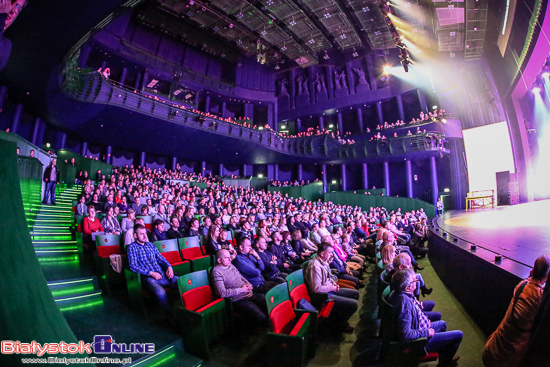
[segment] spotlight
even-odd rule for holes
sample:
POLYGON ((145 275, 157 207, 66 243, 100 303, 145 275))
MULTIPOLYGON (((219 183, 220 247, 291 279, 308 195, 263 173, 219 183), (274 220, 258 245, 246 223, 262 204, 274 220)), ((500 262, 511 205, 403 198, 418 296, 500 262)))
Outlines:
POLYGON ((285 51, 287 49, 286 45, 284 45, 281 47, 281 51, 285 51))
POLYGON ((280 68, 279 64, 276 64, 275 69, 275 70, 279 70, 280 68))
POLYGON ((240 19, 244 17, 244 15, 241 10, 236 16, 239 20, 240 19))
POLYGON ((292 19, 289 24, 291 26, 297 25, 296 24, 296 23, 293 16, 292 19))
POLYGON ((545 78, 549 78, 550 77, 550 73, 549 72, 545 72, 541 75, 545 78))
POLYGON ((532 87, 532 92, 535 93, 540 93, 541 90, 540 87, 534 87, 533 89, 532 87))
POLYGON ((354 57, 358 57, 359 56, 358 53, 355 49, 354 47, 352 55, 354 57))
POLYGON ((388 64, 386 64, 385 66, 384 64, 383 71, 385 75, 389 75, 391 72, 391 66, 388 64))
POLYGON ((325 50, 325 55, 322 57, 326 60, 330 59, 329 58, 329 56, 327 52, 325 50))

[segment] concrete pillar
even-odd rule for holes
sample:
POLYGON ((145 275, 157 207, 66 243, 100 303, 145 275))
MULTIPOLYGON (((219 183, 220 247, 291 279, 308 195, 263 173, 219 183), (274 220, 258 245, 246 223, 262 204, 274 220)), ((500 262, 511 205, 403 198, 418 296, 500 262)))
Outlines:
POLYGON ((108 164, 112 164, 112 146, 107 146, 106 148, 106 152, 105 157, 107 165, 108 164))
POLYGON ((250 103, 244 103, 243 105, 244 117, 248 118, 253 119, 254 115, 254 105, 250 103))
POLYGON ((279 179, 279 164, 274 164, 273 167, 273 172, 274 180, 278 181, 279 179))
POLYGON ((136 76, 136 78, 134 86, 134 90, 139 91, 143 90, 141 88, 142 75, 139 72, 136 76))
POLYGON ((38 146, 38 141, 37 143, 39 131, 41 126, 41 122, 40 118, 36 117, 34 121, 32 130, 31 143, 38 146))
POLYGON ((0 85, 0 109, 3 109, 5 100, 7 93, 8 89, 6 86, 2 85, 1 87, 0 85))
POLYGON ((390 189, 390 182, 389 167, 389 163, 387 162, 383 162, 384 183, 385 184, 386 194, 387 196, 391 196, 390 189))
POLYGON ((273 110, 272 125, 274 130, 278 132, 279 131, 278 118, 278 107, 277 103, 273 103, 273 110))
POLYGON ((406 160, 406 170, 407 190, 407 194, 409 198, 413 198, 413 185, 412 168, 412 164, 410 160, 406 160))
POLYGON ((201 170, 200 172, 204 178, 205 175, 206 169, 206 163, 207 162, 203 161, 201 163, 201 170))
MULTIPOLYGON (((139 90, 143 90, 145 87, 147 83, 148 77, 148 72, 146 69, 143 73, 141 82, 139 90)), ((137 79, 139 79, 138 77, 137 79)))
POLYGON ((417 94, 420 106, 422 111, 425 113, 429 112, 428 109, 427 103, 424 92, 419 88, 418 90, 417 88, 417 94))
POLYGON ((81 147, 81 154, 82 156, 86 156, 87 154, 87 142, 82 142, 81 147))
POLYGON ((173 156, 171 162, 171 170, 174 171, 176 170, 177 164, 177 157, 173 156))
POLYGON ((323 164, 322 167, 322 176, 323 188, 323 192, 326 193, 327 191, 327 169, 326 165, 323 164))
POLYGON ((224 166, 221 162, 219 165, 219 174, 220 176, 224 176, 225 172, 224 174, 224 166))
POLYGON ((367 65, 367 70, 370 84, 371 90, 376 90, 377 88, 377 83, 375 75, 374 71, 373 73, 374 67, 374 63, 372 57, 372 53, 369 53, 369 55, 365 56, 365 60, 367 65))
POLYGON ((58 141, 57 148, 58 150, 62 150, 65 149, 66 145, 66 141, 67 135, 66 133, 59 131, 57 131, 57 143, 58 141))
POLYGON ((298 119, 296 119, 295 125, 296 133, 298 133, 302 131, 302 128, 301 121, 298 117, 298 119))
POLYGON ((367 190, 369 189, 368 176, 368 168, 367 163, 363 163, 362 165, 363 181, 363 187, 366 191, 367 190))
POLYGON ((298 181, 302 181, 303 179, 303 168, 302 164, 298 164, 297 169, 297 177, 298 181))
POLYGON ((128 70, 127 68, 123 68, 121 74, 121 76, 119 82, 120 84, 124 85, 127 76, 128 70))
POLYGON ((319 127, 319 128, 321 131, 325 130, 324 119, 324 117, 322 116, 319 117, 319 123, 318 121, 319 127))
POLYGON ((223 103, 222 101, 221 108, 221 112, 220 110, 222 118, 226 118, 226 108, 227 106, 225 100, 223 103))
POLYGON ((145 167, 146 163, 146 154, 145 152, 141 152, 140 155, 140 167, 145 167))
POLYGON ((325 68, 326 74, 326 86, 328 90, 328 93, 329 99, 333 99, 334 98, 334 94, 333 75, 333 70, 332 66, 328 66, 325 68))
POLYGON ((84 68, 82 67, 86 67, 88 59, 91 53, 92 49, 91 45, 90 44, 86 44, 81 47, 78 63, 79 67, 84 68))
POLYGON ((208 113, 209 111, 210 113, 210 102, 211 100, 209 95, 208 94, 205 98, 205 103, 204 112, 208 113))
POLYGON ((382 102, 380 101, 379 100, 376 104, 377 114, 380 126, 381 125, 385 124, 384 123, 383 111, 382 106, 382 102))
POLYGON ((341 167, 341 175, 342 191, 347 191, 347 186, 346 169, 346 164, 342 164, 341 167))
POLYGON ((431 174, 432 194, 432 203, 435 205, 437 201, 438 195, 439 197, 438 186, 437 169, 436 158, 431 156, 430 161, 431 174))
POLYGON ((357 115, 357 119, 358 129, 360 133, 365 133, 365 131, 363 119, 362 108, 360 107, 358 107, 356 111, 357 115))
POLYGON ((399 93, 396 97, 396 101, 400 120, 405 120, 404 108, 403 103, 402 97, 399 93))
POLYGON ((17 133, 18 127, 23 110, 23 105, 21 104, 17 104, 15 108, 14 115, 12 121, 11 127, 10 128, 10 132, 15 133, 17 133))
POLYGON ((345 132, 344 130, 343 121, 342 113, 340 111, 337 116, 338 120, 338 131, 340 132, 340 136, 343 137, 345 132))

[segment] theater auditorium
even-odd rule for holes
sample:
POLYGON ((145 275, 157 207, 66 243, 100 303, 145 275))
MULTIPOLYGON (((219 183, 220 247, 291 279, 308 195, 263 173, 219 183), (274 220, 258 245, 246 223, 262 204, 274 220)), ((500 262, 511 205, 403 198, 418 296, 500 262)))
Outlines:
POLYGON ((51 364, 99 366, 335 366, 435 367, 550 366, 548 273, 550 192, 550 14, 547 0, 522 0, 1 0, 0 5, 0 229, 0 366, 51 364))

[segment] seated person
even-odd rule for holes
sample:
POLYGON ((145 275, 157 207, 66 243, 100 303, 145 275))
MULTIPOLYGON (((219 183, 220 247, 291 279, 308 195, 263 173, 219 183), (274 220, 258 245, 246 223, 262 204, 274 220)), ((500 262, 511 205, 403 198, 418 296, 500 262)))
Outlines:
POLYGON ((85 195, 81 195, 79 198, 79 203, 77 204, 75 214, 78 215, 83 216, 88 213, 87 212, 88 208, 86 204, 85 203, 86 199, 85 195))
MULTIPOLYGON (((208 234, 208 232, 212 224, 212 221, 210 217, 208 216, 207 216, 203 218, 205 219, 204 220, 202 227, 201 225, 198 231, 200 235, 207 236, 208 234)), ((191 232, 191 227, 190 230, 191 232)))
MULTIPOLYGON (((393 260, 392 264, 392 268, 386 275, 389 283, 395 271, 405 269, 413 269, 409 255, 407 253, 403 253, 396 256, 393 260)), ((432 293, 433 288, 427 288, 421 274, 415 274, 418 280, 418 283, 415 292, 415 296, 418 298, 421 292, 423 297, 432 293)))
POLYGON ((117 218, 114 214, 114 206, 113 208, 112 206, 107 208, 107 216, 104 217, 101 222, 102 227, 103 227, 106 234, 118 235, 122 233, 121 228, 117 218))
POLYGON ((269 250, 276 258, 277 262, 277 266, 281 272, 289 274, 296 270, 300 269, 300 265, 294 263, 290 257, 288 256, 287 251, 282 241, 283 238, 280 232, 277 231, 272 233, 272 240, 271 245, 269 250))
POLYGON ((216 265, 212 270, 213 286, 217 295, 222 298, 229 298, 232 302, 232 307, 234 311, 253 322, 256 326, 267 326, 268 321, 265 295, 253 292, 253 286, 239 271, 232 263, 229 251, 222 249, 216 254, 216 265))
POLYGON ((425 348, 426 352, 439 352, 439 367, 444 367, 457 366, 459 357, 455 355, 461 342, 464 334, 459 330, 453 331, 447 331, 447 324, 442 320, 432 322, 420 307, 414 296, 417 280, 413 270, 409 269, 403 269, 398 271, 392 276, 391 285, 393 290, 388 298, 388 302, 393 305, 396 330, 396 338, 401 341, 413 340, 422 337, 429 338, 425 348))
POLYGON ((166 234, 168 239, 176 239, 185 237, 185 236, 179 229, 179 222, 178 218, 174 216, 171 220, 170 223, 170 227, 167 232, 166 234))
POLYGON ((333 309, 329 318, 331 325, 334 330, 351 333, 354 329, 348 325, 349 318, 358 310, 358 304, 359 292, 354 289, 341 289, 329 269, 328 264, 333 255, 333 248, 329 243, 323 242, 318 245, 318 253, 316 257, 310 261, 304 275, 304 279, 307 287, 310 292, 319 293, 328 293, 328 299, 335 302, 333 309))
POLYGON ((394 246, 390 244, 384 246, 383 250, 381 252, 381 259, 383 264, 383 268, 386 273, 386 277, 393 269, 393 260, 395 259, 396 255, 396 250, 394 246))
MULTIPOLYGON (((306 243, 304 243, 302 236, 302 232, 298 230, 297 230, 292 233, 292 239, 290 243, 294 251, 298 256, 301 260, 309 259, 309 258, 314 251, 312 251, 308 248, 305 247, 306 243)), ((316 247, 313 248, 316 250, 316 247)))
POLYGON ((153 221, 159 219, 163 221, 165 225, 165 228, 169 228, 170 226, 170 219, 166 213, 166 209, 164 205, 160 204, 158 206, 158 212, 152 217, 153 221))
POLYGON ((98 218, 94 217, 96 213, 94 205, 88 205, 88 216, 84 218, 83 223, 83 245, 84 249, 88 252, 92 252, 96 249, 95 242, 92 238, 92 233, 97 232, 104 232, 104 229, 101 224, 98 218))
MULTIPOLYGON (((514 291, 514 295, 504 318, 495 331, 489 338, 483 351, 482 358, 483 362, 486 367, 495 367, 499 366, 507 367, 518 366, 529 345, 532 329, 535 324, 535 318, 543 297, 543 286, 547 281, 550 264, 550 259, 546 256, 540 256, 535 262, 531 273, 531 277, 520 282, 514 291)), ((532 364, 535 366, 544 364, 532 364)))
POLYGON ((113 194, 109 194, 104 204, 103 209, 104 212, 107 212, 110 207, 113 207, 117 205, 114 199, 114 195, 113 194))
POLYGON ((199 236, 202 234, 199 229, 200 222, 199 219, 195 218, 194 218, 189 221, 189 227, 186 232, 186 237, 190 237, 199 236))
POLYGON ((348 255, 348 259, 352 261, 356 262, 362 267, 364 266, 366 258, 364 255, 359 254, 357 250, 353 247, 353 245, 350 241, 350 236, 346 233, 341 236, 342 241, 341 246, 344 252, 348 255))
MULTIPOLYGON (((124 245, 128 245, 134 242, 135 238, 134 237, 134 229, 137 224, 139 224, 145 227, 145 222, 143 218, 136 218, 134 221, 134 227, 128 229, 125 234, 124 237, 124 245)), ((148 237, 148 239, 150 235, 147 230, 146 230, 148 237)))
POLYGON ((231 231, 236 231, 240 230, 240 227, 238 223, 239 219, 237 216, 233 215, 230 219, 228 226, 227 224, 227 229, 231 231))
POLYGON ((121 230, 123 235, 125 235, 128 230, 133 229, 134 225, 135 217, 135 211, 132 209, 128 209, 127 216, 122 219, 121 226, 121 230))
POLYGON ((250 239, 243 237, 238 240, 238 253, 236 257, 232 262, 242 275, 252 284, 254 293, 258 293, 265 294, 272 288, 278 284, 272 281, 265 280, 261 273, 266 270, 263 262, 257 252, 252 247, 250 239))
POLYGON ((329 260, 329 265, 333 274, 338 278, 337 282, 340 287, 345 288, 357 289, 360 287, 364 287, 364 283, 357 277, 353 275, 352 270, 348 267, 346 263, 344 262, 333 252, 332 256, 329 260))
POLYGON ((120 212, 125 213, 131 208, 131 205, 127 202, 127 198, 126 196, 122 196, 120 204, 118 204, 118 206, 120 210, 120 212))
POLYGON ((380 246, 380 250, 381 252, 386 244, 392 244, 396 249, 398 253, 407 253, 410 259, 415 270, 419 271, 425 268, 421 266, 415 261, 414 257, 410 251, 409 247, 405 246, 401 246, 396 244, 395 237, 394 233, 388 230, 383 232, 382 238, 382 242, 380 246))
POLYGON ((130 270, 141 275, 141 283, 144 288, 152 292, 158 302, 161 309, 166 316, 171 320, 171 313, 166 293, 165 286, 177 290, 178 288, 177 279, 170 264, 159 252, 155 245, 148 241, 146 229, 143 225, 137 224, 134 229, 135 233, 135 242, 129 245, 127 250, 127 254, 130 270))
POLYGON ((211 224, 207 237, 205 247, 207 254, 211 255, 215 255, 221 248, 219 241, 220 233, 220 229, 221 228, 214 224, 212 226, 211 224))
POLYGON ((262 273, 265 279, 271 280, 280 284, 285 282, 286 274, 284 274, 278 269, 277 264, 277 259, 267 248, 267 243, 264 237, 257 237, 255 241, 254 246, 256 248, 257 252, 264 264, 264 270, 262 273))
POLYGON ((165 230, 164 223, 164 221, 160 219, 156 219, 153 223, 153 227, 152 238, 153 242, 158 241, 166 240, 167 238, 167 234, 165 230))

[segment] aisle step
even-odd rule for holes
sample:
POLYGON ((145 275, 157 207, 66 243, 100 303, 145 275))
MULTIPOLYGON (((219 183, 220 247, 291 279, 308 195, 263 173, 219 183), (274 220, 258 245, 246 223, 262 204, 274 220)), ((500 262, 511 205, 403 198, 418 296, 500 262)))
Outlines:
POLYGON ((181 339, 162 348, 151 355, 146 356, 126 366, 139 367, 155 367, 159 366, 166 367, 200 367, 203 362, 202 360, 185 352, 182 341, 181 339))
POLYGON ((71 279, 47 282, 55 301, 62 311, 73 310, 78 308, 91 307, 103 304, 103 300, 101 296, 101 291, 98 286, 97 277, 93 276, 91 277, 71 279))

